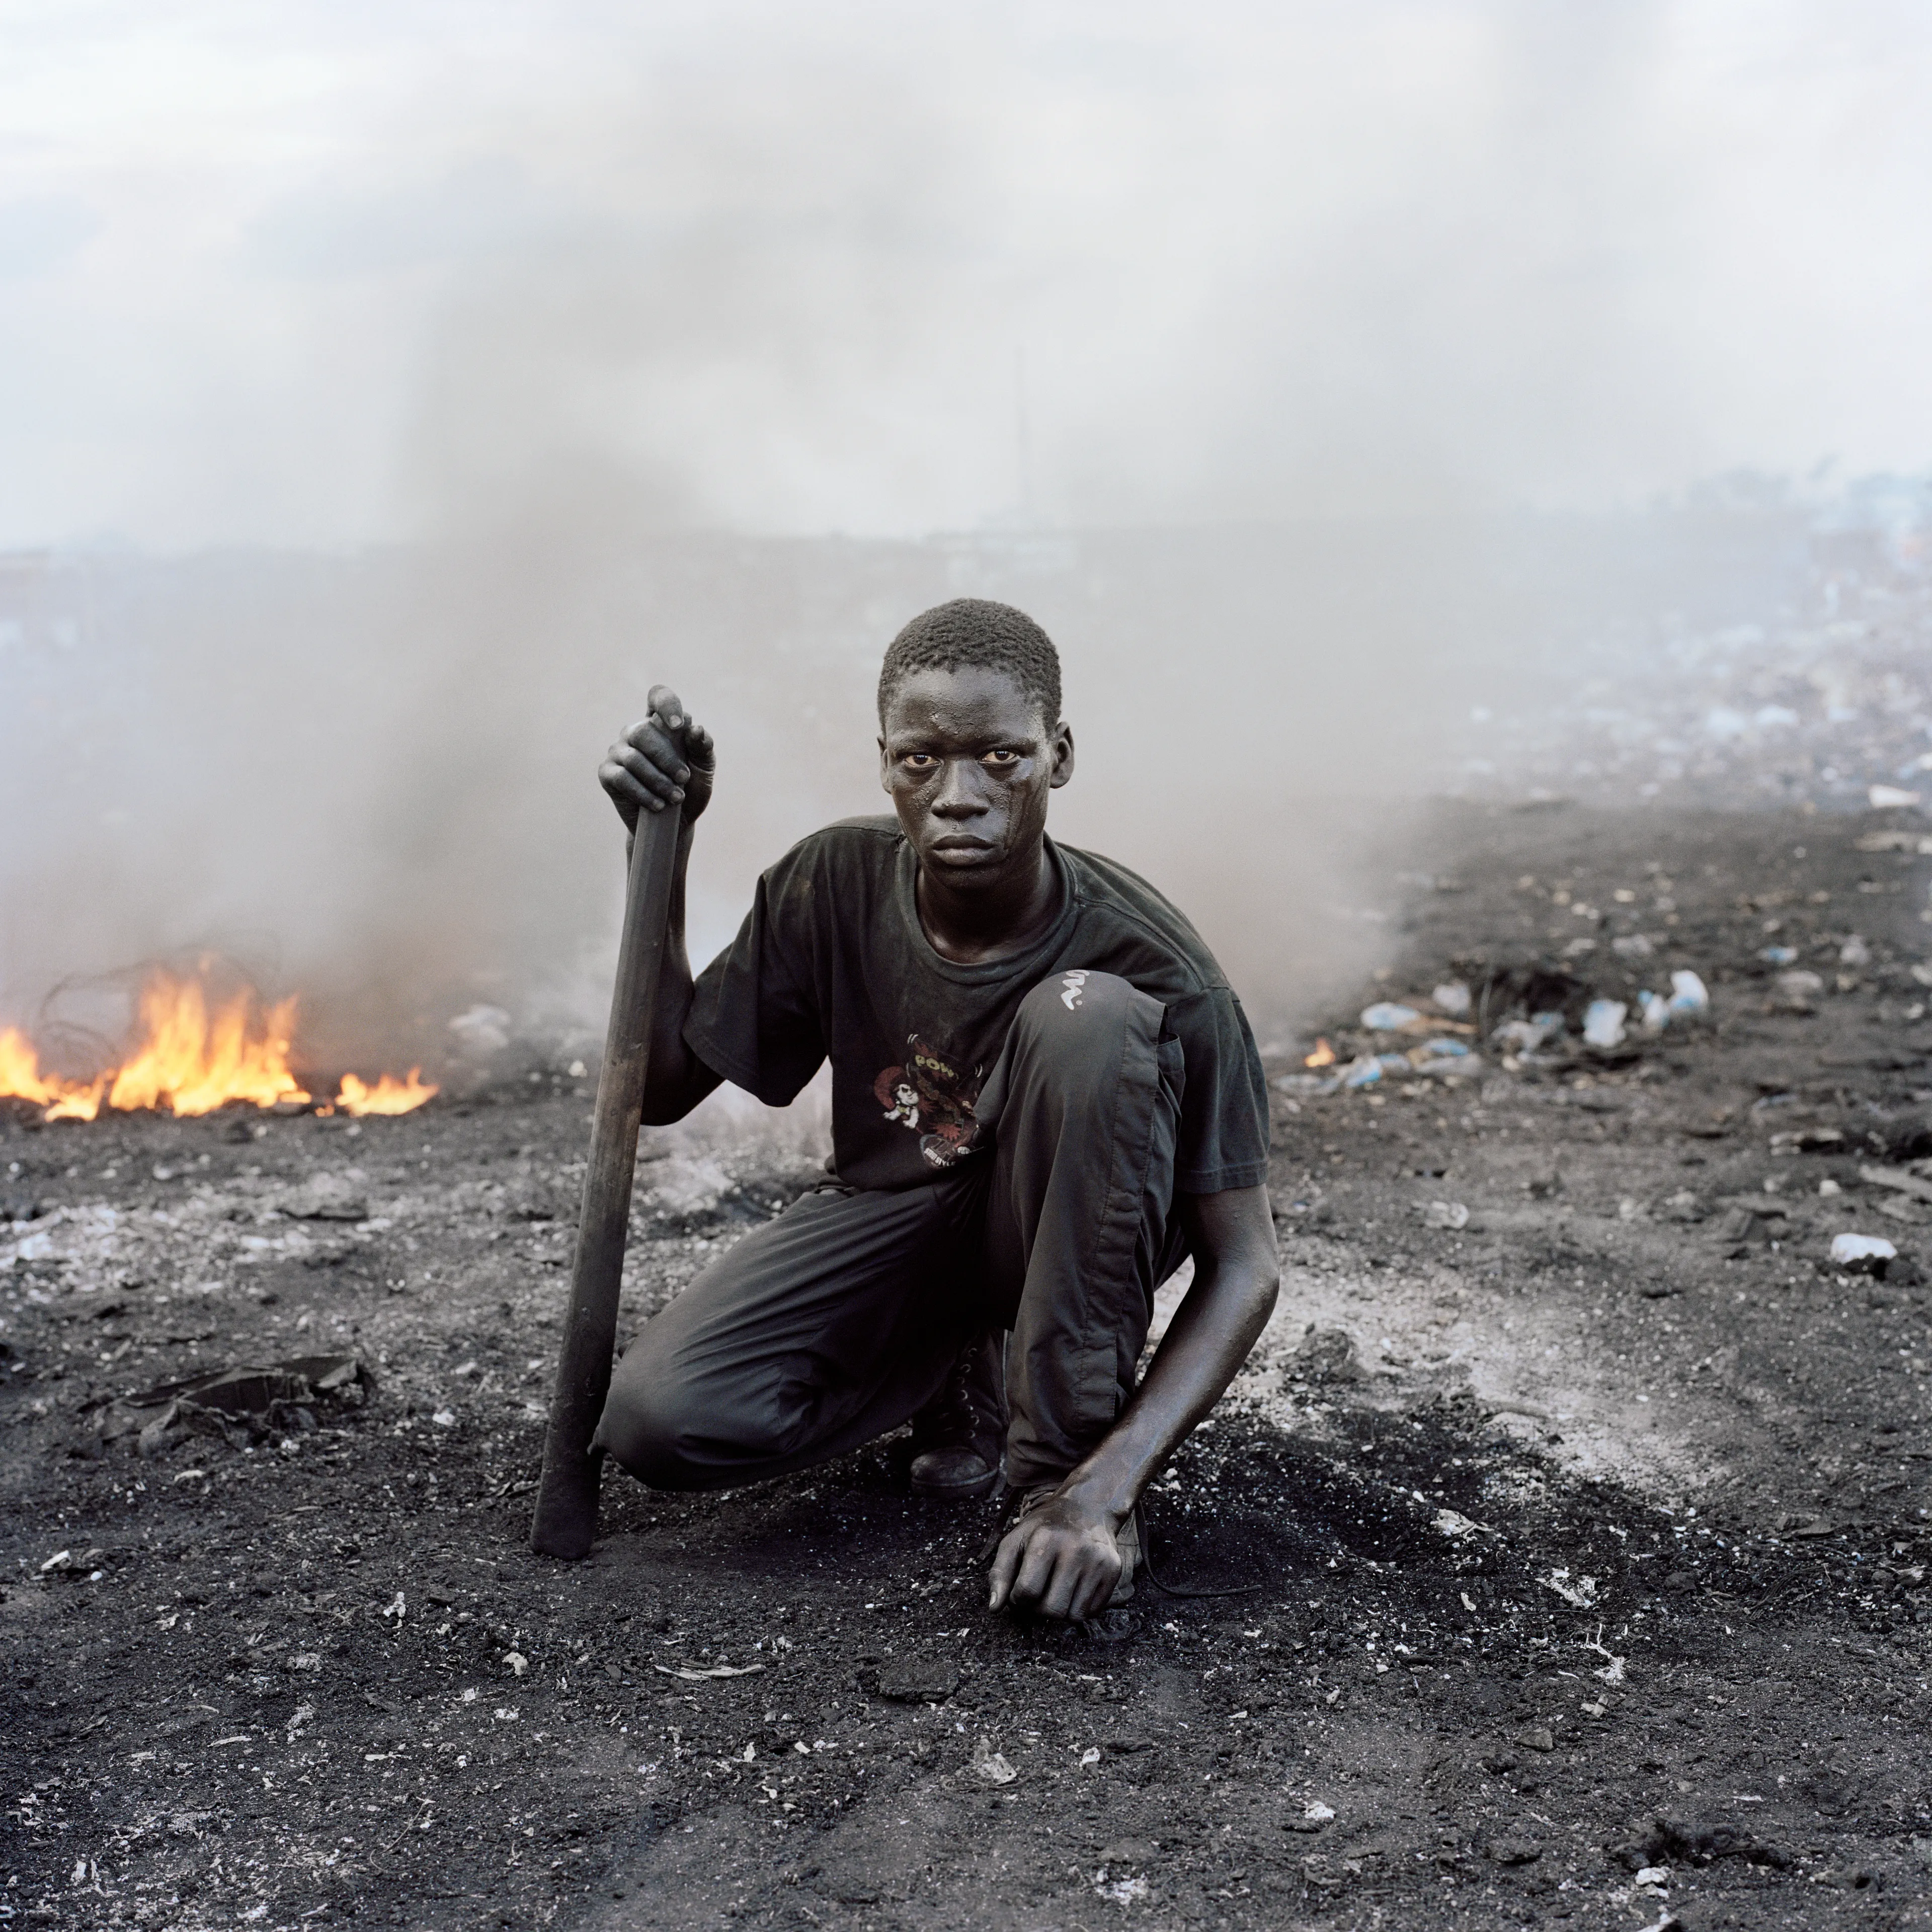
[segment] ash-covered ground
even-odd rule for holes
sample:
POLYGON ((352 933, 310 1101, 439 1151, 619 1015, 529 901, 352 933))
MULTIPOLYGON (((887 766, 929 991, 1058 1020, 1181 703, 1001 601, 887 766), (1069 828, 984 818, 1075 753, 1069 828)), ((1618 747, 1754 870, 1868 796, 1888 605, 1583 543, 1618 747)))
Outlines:
MULTIPOLYGON (((998 1510, 914 1502, 890 1441, 809 1475, 721 1496, 662 1496, 608 1479, 604 1542, 581 1567, 540 1562, 524 1544, 588 1124, 585 1082, 544 1072, 399 1119, 131 1117, 44 1126, 17 1107, 0 1124, 4 1360, 6 1916, 68 1924, 292 1927, 347 1920, 425 1926, 1352 1927, 1932 1925, 1930 1372, 1928 851, 1916 814, 1498 807, 1445 807, 1384 969, 1322 1028, 1346 1063, 1390 1045, 1356 1026, 1360 1006, 1460 981, 1477 994, 1476 1052, 1324 1093, 1280 1046, 1274 1184, 1286 1276, 1279 1313, 1245 1374, 1150 1498, 1156 1560, 1159 1588, 1092 1630, 1021 1626, 985 1612, 980 1555, 998 1510), (350 1356, 373 1374, 249 1423, 128 1397, 226 1365, 350 1356), (1666 985, 1673 968, 1702 976, 1710 1012, 1596 1051, 1575 1030, 1587 1000, 1666 985), (1834 1267, 1832 1240, 1881 1235, 1898 1252, 1880 1275, 1834 1267), (1536 1048, 1498 1023, 1560 1009, 1571 1024, 1536 1048)), ((802 1184, 812 1146, 647 1134, 633 1228, 632 1322, 802 1184)))

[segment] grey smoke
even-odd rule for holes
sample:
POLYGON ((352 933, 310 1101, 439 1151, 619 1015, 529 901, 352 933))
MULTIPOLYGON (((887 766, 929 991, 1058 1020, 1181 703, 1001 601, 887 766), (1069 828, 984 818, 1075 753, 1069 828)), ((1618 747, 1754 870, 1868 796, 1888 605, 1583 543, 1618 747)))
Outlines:
POLYGON ((148 112, 100 118, 57 19, 10 32, 50 130, 21 176, 0 350, 14 375, 0 530, 24 545, 115 527, 140 544, 22 562, 0 582, 0 1019, 22 1017, 59 980, 214 944, 307 1000, 315 1054, 363 1064, 446 1045, 447 1017, 480 1000, 552 1030, 596 1027, 620 883, 615 826, 590 777, 602 747, 664 679, 718 730, 724 770, 697 866, 700 949, 725 937, 760 864, 829 815, 874 808, 871 682, 883 644, 914 610, 968 590, 1030 608, 1061 644, 1082 765, 1055 829, 1136 865, 1194 912, 1266 1024, 1294 1018, 1386 952, 1400 845, 1478 698, 1541 701, 1552 649, 1672 608, 1730 622, 1786 596, 1792 523, 1774 502, 1724 527, 1642 506, 1712 469, 1922 460, 1926 148, 1911 106, 1929 35, 1911 13, 1855 5, 1822 21, 1655 4, 1584 12, 1465 0, 1186 14, 1160 8, 476 10, 460 59, 434 9, 288 16, 275 39, 188 40, 157 65, 133 11, 91 15, 92 54, 148 112))

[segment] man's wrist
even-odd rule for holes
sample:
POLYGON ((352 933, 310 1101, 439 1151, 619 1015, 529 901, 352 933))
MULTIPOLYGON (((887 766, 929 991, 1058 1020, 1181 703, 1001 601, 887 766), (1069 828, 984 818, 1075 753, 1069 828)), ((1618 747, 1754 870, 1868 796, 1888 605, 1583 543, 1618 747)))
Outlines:
POLYGON ((1074 1471, 1061 1485, 1059 1493, 1061 1498, 1081 1510, 1108 1519, 1110 1528, 1118 1530, 1132 1513, 1143 1485, 1130 1481, 1117 1472, 1084 1466, 1074 1471))

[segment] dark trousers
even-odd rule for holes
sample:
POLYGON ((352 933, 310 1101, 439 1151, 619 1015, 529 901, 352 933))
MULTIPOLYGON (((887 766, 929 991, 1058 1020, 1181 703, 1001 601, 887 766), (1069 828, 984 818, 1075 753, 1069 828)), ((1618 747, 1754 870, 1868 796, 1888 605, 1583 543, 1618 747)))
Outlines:
POLYGON ((1018 1488, 1058 1480, 1108 1433, 1132 1388, 1157 1287, 1187 1252, 1172 1200, 1176 1138, 1184 1075, 1180 1043, 1163 1034, 1162 1005, 1114 976, 1095 972, 1043 981, 1023 1002, 976 1107, 992 1141, 932 1183, 892 1192, 823 1186, 712 1262, 644 1329, 616 1366, 597 1441, 646 1484, 672 1490, 730 1486, 800 1469, 847 1451, 902 1424, 935 1395, 968 1343, 1005 1330, 1006 1477, 1018 1488))

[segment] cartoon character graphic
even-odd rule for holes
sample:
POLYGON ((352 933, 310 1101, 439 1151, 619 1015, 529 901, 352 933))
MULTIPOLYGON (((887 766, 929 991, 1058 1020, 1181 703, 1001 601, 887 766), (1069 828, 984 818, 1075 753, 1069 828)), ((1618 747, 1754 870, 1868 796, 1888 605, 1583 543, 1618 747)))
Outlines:
POLYGON ((949 1168, 974 1150, 982 1130, 974 1112, 984 1070, 978 1066, 964 1074, 914 1034, 908 1036, 906 1064, 882 1070, 874 1082, 874 1092, 884 1111, 883 1117, 919 1134, 921 1154, 934 1168, 949 1168))

